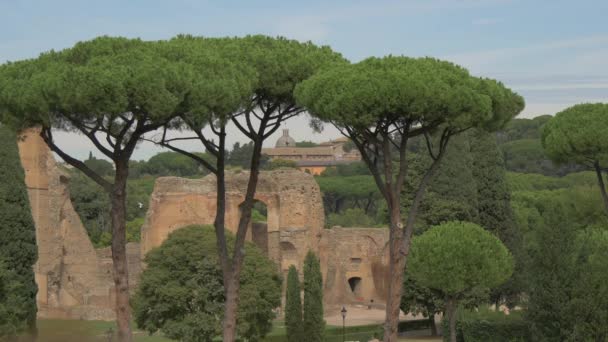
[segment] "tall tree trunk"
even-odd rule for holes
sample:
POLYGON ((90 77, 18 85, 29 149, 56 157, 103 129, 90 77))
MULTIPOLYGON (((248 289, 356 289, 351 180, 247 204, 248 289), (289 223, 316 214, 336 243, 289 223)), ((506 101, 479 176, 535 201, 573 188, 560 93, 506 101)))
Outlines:
POLYGON ((442 150, 425 174, 419 184, 413 200, 408 212, 407 220, 404 228, 401 219, 400 206, 401 208, 400 192, 388 187, 392 204, 389 202, 389 208, 391 212, 390 219, 391 228, 390 233, 390 265, 389 269, 390 273, 389 290, 387 300, 387 307, 385 323, 384 342, 396 342, 398 339, 398 332, 399 314, 403 285, 403 281, 407 263, 415 221, 419 206, 424 196, 428 183, 438 168, 444 153, 442 150))
POLYGON ((389 281, 386 311, 386 317, 384 329, 384 342, 396 342, 398 339, 398 328, 401 300, 403 285, 403 277, 405 269, 406 259, 401 253, 401 247, 404 243, 404 239, 401 220, 401 215, 399 206, 400 201, 389 204, 390 216, 389 248, 390 258, 389 271, 390 277, 389 281))
POLYGON ((594 166, 598 180, 598 183, 603 201, 605 211, 608 215, 608 196, 604 182, 603 177, 600 166, 598 161, 594 162, 594 166))
POLYGON ((118 332, 118 340, 121 342, 128 342, 132 341, 132 333, 130 323, 131 315, 131 311, 129 303, 129 288, 126 249, 126 185, 128 174, 128 163, 120 161, 116 163, 115 182, 110 196, 112 205, 111 211, 112 229, 112 246, 113 274, 114 278, 116 307, 115 307, 118 332))
POLYGON ((228 284, 231 272, 230 262, 227 249, 225 230, 226 189, 225 184, 225 125, 222 124, 220 128, 218 137, 219 139, 218 150, 216 162, 216 188, 217 192, 216 203, 216 215, 214 225, 216 236, 216 240, 223 277, 224 291, 225 297, 227 294, 227 288, 226 284, 228 284))
POLYGON ((435 314, 433 313, 432 312, 429 316, 429 323, 431 332, 431 336, 437 336, 437 328, 435 320, 435 314))
POLYGON ((455 342, 457 341, 456 334, 456 308, 457 310, 456 301, 452 298, 448 298, 446 310, 448 317, 449 322, 449 326, 450 342, 455 342))
POLYGON ((262 139, 256 139, 254 142, 254 149, 251 162, 251 166, 247 189, 244 201, 241 208, 241 215, 236 236, 230 276, 226 285, 226 294, 225 313, 223 325, 223 341, 235 342, 236 334, 236 322, 238 306, 238 298, 240 286, 239 280, 243 262, 245 255, 244 244, 248 226, 250 222, 259 175, 260 160, 262 145, 262 139))
POLYGON ((373 199, 372 195, 369 196, 371 197, 368 197, 365 207, 365 214, 368 215, 369 215, 370 210, 373 199))

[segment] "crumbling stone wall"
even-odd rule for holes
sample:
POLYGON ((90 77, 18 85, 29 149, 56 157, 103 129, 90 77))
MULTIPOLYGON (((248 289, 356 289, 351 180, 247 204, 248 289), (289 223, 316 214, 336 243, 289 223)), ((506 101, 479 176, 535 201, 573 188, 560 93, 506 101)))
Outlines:
MULTIPOLYGON (((25 132, 20 138, 19 145, 20 157, 25 173, 25 179, 36 229, 36 235, 39 258, 35 266, 35 277, 38 288, 37 300, 39 317, 49 318, 82 319, 100 319, 110 320, 114 318, 113 303, 113 286, 111 266, 108 271, 107 263, 101 261, 71 203, 68 188, 69 176, 56 165, 52 154, 39 135, 39 130, 32 129, 25 132)), ((135 254, 130 256, 139 263, 139 253, 135 254)), ((139 278, 136 268, 132 279, 139 278)))

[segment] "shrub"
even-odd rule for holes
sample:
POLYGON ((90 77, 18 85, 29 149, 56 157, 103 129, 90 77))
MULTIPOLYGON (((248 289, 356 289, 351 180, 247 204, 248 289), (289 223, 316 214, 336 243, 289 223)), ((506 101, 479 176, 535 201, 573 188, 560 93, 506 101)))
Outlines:
MULTIPOLYGON (((212 227, 190 226, 178 230, 170 234, 168 239, 159 247, 149 252, 145 260, 147 267, 142 274, 140 284, 132 302, 136 324, 150 333, 160 330, 169 338, 185 341, 210 341, 220 333, 223 312, 224 292, 222 284, 222 273, 218 264, 215 233, 212 227)), ((264 256, 260 250, 251 243, 246 243, 246 256, 241 274, 240 300, 237 321, 237 330, 240 337, 252 341, 258 341, 270 331, 275 314, 272 310, 280 305, 281 281, 277 273, 275 264, 264 256)), ((227 234, 228 246, 234 246, 234 236, 227 234)))

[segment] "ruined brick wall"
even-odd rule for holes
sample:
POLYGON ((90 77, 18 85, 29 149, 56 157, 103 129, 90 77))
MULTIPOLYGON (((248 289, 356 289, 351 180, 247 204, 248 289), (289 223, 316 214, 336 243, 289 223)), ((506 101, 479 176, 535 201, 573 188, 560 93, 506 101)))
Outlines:
POLYGON ((327 305, 360 304, 370 305, 373 299, 373 306, 386 304, 386 295, 387 275, 385 271, 387 263, 386 257, 387 253, 388 229, 382 228, 350 228, 335 227, 324 230, 319 247, 319 254, 324 283, 324 298, 327 305))
MULTIPOLYGON (((285 274, 290 265, 295 265, 301 273, 304 258, 309 249, 319 254, 322 268, 326 306, 360 303, 368 304, 372 298, 375 305, 384 305, 386 296, 388 230, 379 228, 340 228, 324 229, 324 216, 321 193, 312 175, 291 169, 260 172, 256 198, 267 206, 267 223, 253 224, 247 238, 260 246, 285 274)), ((68 189, 69 177, 56 164, 50 151, 35 129, 25 133, 19 145, 21 159, 26 175, 26 183, 36 226, 39 259, 35 267, 35 275, 39 290, 37 300, 40 317, 74 319, 114 319, 114 296, 111 253, 110 248, 95 249, 71 203, 68 189)), ((201 179, 186 179, 174 177, 157 178, 142 232, 141 244, 127 244, 127 251, 130 285, 132 290, 137 286, 143 257, 149 250, 160 245, 172 231, 191 224, 212 224, 215 216, 216 200, 215 177, 209 176, 201 179)), ((235 232, 240 216, 240 206, 244 200, 249 172, 228 173, 226 178, 227 196, 226 228, 235 232)))
MULTIPOLYGON (((36 227, 36 235, 39 258, 34 268, 38 291, 37 300, 39 317, 49 318, 90 319, 104 319, 109 320, 114 318, 113 303, 113 286, 111 270, 109 274, 102 264, 70 200, 68 187, 69 177, 56 164, 52 154, 40 136, 38 130, 34 129, 25 132, 20 138, 19 145, 20 157, 25 173, 25 180, 36 227)), ((139 261, 139 254, 133 256, 139 261)), ((137 278, 138 274, 134 272, 133 277, 137 278)))
MULTIPOLYGON (((267 224, 265 229, 249 229, 247 239, 254 241, 267 251, 270 258, 286 269, 291 263, 300 266, 308 249, 317 250, 320 237, 324 222, 321 194, 317 184, 312 176, 292 169, 284 169, 273 171, 261 171, 255 198, 267 206, 267 224), (252 236, 252 231, 263 236, 252 236), (283 258, 284 253, 288 258, 283 258)), ((188 179, 173 177, 163 177, 157 179, 142 232, 141 249, 143 256, 151 249, 160 245, 172 231, 191 224, 213 224, 216 207, 216 191, 215 177, 210 175, 201 179, 188 179)), ((240 217, 240 206, 243 202, 249 176, 249 172, 226 173, 226 228, 235 233, 240 217)))

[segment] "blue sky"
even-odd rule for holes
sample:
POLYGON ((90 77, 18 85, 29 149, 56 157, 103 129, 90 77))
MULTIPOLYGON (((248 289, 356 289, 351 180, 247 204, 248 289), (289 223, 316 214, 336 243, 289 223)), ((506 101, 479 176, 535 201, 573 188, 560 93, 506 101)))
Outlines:
MULTIPOLYGON (((380 56, 388 54, 416 56, 432 56, 453 61, 468 68, 474 74, 498 79, 524 96, 527 104, 523 117, 551 114, 579 102, 608 102, 608 1, 517 0, 323 1, 251 1, 138 0, 69 1, 0 0, 0 62, 34 57, 43 51, 68 47, 79 41, 106 34, 149 39, 165 39, 180 33, 210 36, 230 36, 256 33, 277 35, 329 45, 354 62, 369 56, 380 56)), ((296 140, 305 139, 319 141, 336 136, 336 132, 329 128, 322 134, 313 134, 302 117, 286 124, 296 140)), ((76 154, 85 155, 88 150, 73 137, 65 136, 65 144, 72 145, 76 154)), ((154 149, 139 148, 138 157, 147 157, 154 149)), ((245 141, 235 131, 231 136, 232 141, 245 141)))

